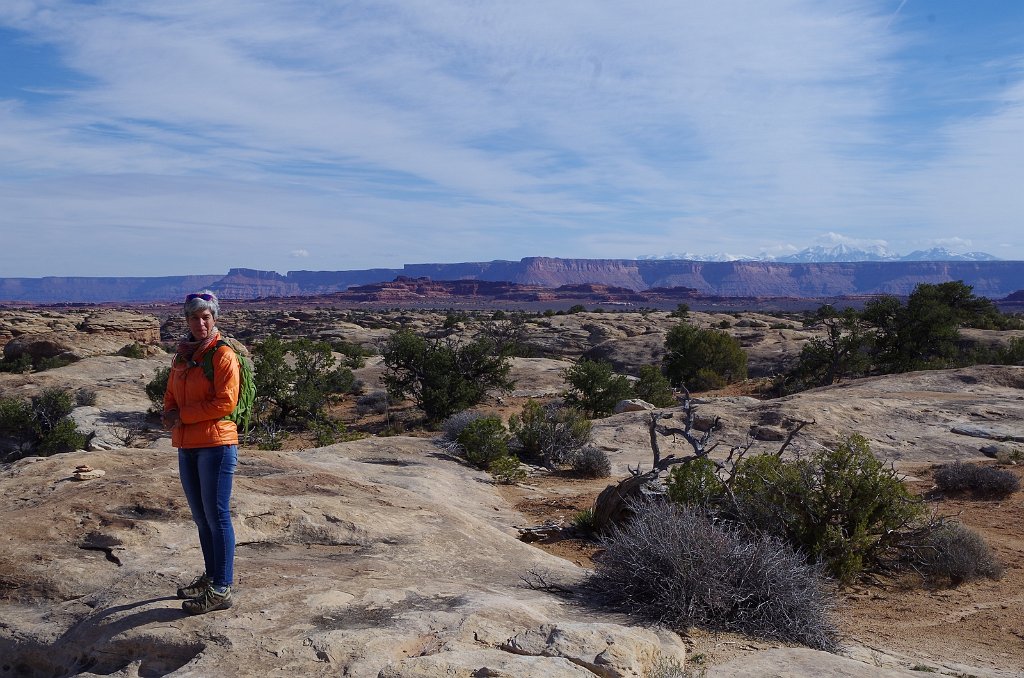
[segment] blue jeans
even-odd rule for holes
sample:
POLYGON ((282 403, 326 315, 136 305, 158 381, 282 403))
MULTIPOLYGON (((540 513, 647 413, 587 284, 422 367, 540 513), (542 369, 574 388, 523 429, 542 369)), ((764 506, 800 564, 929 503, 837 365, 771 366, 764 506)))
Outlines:
POLYGON ((237 444, 205 448, 179 449, 179 470, 182 486, 198 531, 207 574, 216 586, 232 585, 233 580, 233 564, 235 548, 235 537, 230 512, 230 500, 233 478, 237 463, 237 444))

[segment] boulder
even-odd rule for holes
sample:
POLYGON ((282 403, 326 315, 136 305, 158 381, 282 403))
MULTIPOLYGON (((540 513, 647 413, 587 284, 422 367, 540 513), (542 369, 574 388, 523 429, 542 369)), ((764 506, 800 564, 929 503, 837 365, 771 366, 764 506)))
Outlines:
MULTIPOLYGON (((555 624, 547 624, 519 633, 501 647, 505 650, 522 655, 553 657, 563 657, 603 678, 638 678, 650 675, 663 656, 662 642, 654 632, 648 629, 628 628, 611 624, 562 622, 555 624)), ((674 653, 680 664, 685 655, 685 647, 677 638, 678 647, 674 653)))
POLYGON ((616 415, 625 412, 647 411, 657 409, 654 405, 641 399, 627 399, 620 401, 614 406, 613 411, 616 415))

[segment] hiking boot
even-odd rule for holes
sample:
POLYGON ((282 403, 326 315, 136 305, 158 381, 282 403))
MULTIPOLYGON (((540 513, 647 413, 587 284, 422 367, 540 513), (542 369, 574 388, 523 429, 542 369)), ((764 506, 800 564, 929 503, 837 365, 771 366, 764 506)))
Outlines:
POLYGON ((188 585, 177 589, 177 597, 180 599, 187 599, 196 598, 202 595, 212 584, 212 580, 205 574, 197 577, 188 585))
POLYGON ((227 609, 232 606, 232 599, 231 588, 227 587, 224 593, 217 593, 212 586, 208 586, 201 596, 187 600, 182 603, 182 609, 189 614, 193 615, 204 614, 208 612, 227 609))

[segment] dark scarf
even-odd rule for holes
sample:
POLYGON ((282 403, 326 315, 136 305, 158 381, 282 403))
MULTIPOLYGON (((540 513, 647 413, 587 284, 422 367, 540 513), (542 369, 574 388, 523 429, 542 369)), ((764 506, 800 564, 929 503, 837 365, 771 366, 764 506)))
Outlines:
POLYGON ((192 357, 197 354, 201 354, 216 342, 219 337, 219 332, 214 326, 209 338, 204 341, 195 340, 190 331, 182 338, 178 345, 175 361, 188 362, 192 367, 196 364, 192 357))

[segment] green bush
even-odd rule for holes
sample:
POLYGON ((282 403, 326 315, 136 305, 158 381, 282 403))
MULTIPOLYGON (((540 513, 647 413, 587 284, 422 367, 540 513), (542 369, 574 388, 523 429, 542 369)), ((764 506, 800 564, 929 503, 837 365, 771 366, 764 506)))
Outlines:
POLYGON ((604 417, 612 413, 616 404, 621 400, 630 398, 634 394, 626 376, 614 374, 612 365, 608 362, 583 359, 565 371, 565 377, 570 387, 565 399, 567 404, 580 409, 596 418, 604 417))
POLYGON ((70 356, 56 356, 52 357, 42 357, 35 366, 36 371, 42 371, 60 368, 72 364, 77 361, 77 358, 70 356))
POLYGON ((92 406, 96 405, 98 395, 96 389, 80 388, 75 393, 75 401, 77 406, 92 406))
POLYGON ((672 385, 684 385, 696 391, 719 387, 747 378, 747 356, 736 339, 724 332, 711 329, 702 329, 687 323, 681 323, 670 330, 665 341, 666 355, 664 359, 665 373, 672 385))
POLYGON ((47 456, 58 453, 68 452, 84 448, 86 441, 86 436, 81 433, 73 420, 67 418, 59 421, 50 429, 41 435, 38 442, 37 453, 43 456, 47 456))
POLYGON ((474 420, 467 424, 458 435, 457 440, 462 450, 462 454, 469 463, 483 470, 487 470, 494 461, 502 457, 508 456, 508 434, 500 418, 496 416, 485 416, 474 420))
POLYGON ((732 486, 737 517, 747 525, 779 535, 822 564, 841 582, 850 582, 866 568, 880 567, 898 557, 900 535, 924 515, 923 503, 907 491, 894 469, 885 466, 871 454, 868 443, 862 436, 854 434, 839 442, 834 449, 826 449, 808 458, 786 463, 773 456, 752 457, 739 462, 732 486))
POLYGON ((146 393, 154 407, 158 411, 162 411, 164 404, 164 397, 167 387, 170 371, 170 367, 162 367, 157 370, 153 379, 145 385, 145 389, 146 393))
POLYGON ((724 486, 717 474, 717 468, 714 462, 704 456, 686 463, 673 466, 666 481, 667 494, 670 499, 678 504, 690 506, 709 506, 720 498, 724 490, 724 486))
POLYGON ((441 427, 443 441, 449 446, 454 445, 455 447, 454 451, 461 455, 461 449, 459 448, 458 439, 463 430, 471 423, 486 416, 482 412, 467 410, 453 414, 444 421, 441 427))
POLYGON ((1001 364, 1014 365, 1024 365, 1024 338, 1015 337, 1010 339, 1007 347, 1000 349, 999 356, 999 361, 1001 364))
MULTIPOLYGON (((88 438, 80 432, 70 415, 76 404, 74 395, 70 391, 60 388, 47 388, 27 401, 10 398, 0 399, 0 430, 15 440, 28 444, 31 453, 44 456, 84 448, 88 438)), ((19 458, 26 453, 19 443, 19 448, 3 457, 6 462, 19 458)))
POLYGON ((513 484, 520 482, 526 478, 526 471, 522 466, 518 458, 508 455, 495 459, 490 463, 489 472, 496 481, 502 484, 513 484))
POLYGON ((577 531, 589 536, 595 534, 595 515, 592 508, 588 508, 579 511, 574 514, 571 520, 571 524, 577 531))
POLYGON ((539 459, 545 467, 552 468, 567 461, 580 449, 589 442, 592 423, 580 412, 572 408, 545 407, 533 399, 528 399, 520 413, 509 418, 509 428, 512 435, 511 446, 518 456, 525 459, 539 459))
POLYGON ((143 346, 139 342, 134 342, 130 344, 127 344, 117 351, 117 355, 135 359, 141 359, 146 357, 146 352, 143 346))
POLYGON ((275 337, 270 337, 253 347, 257 401, 256 409, 264 418, 269 417, 279 424, 305 429, 314 428, 317 422, 326 420, 326 408, 356 388, 356 380, 350 368, 337 364, 330 343, 319 341, 315 342, 304 338, 284 343, 275 337), (287 358, 290 353, 292 359, 291 364, 287 358))
POLYGON ((635 396, 657 407, 670 407, 678 404, 669 381, 658 366, 650 365, 640 366, 638 381, 634 383, 633 388, 635 396))
POLYGON ((5 357, 0 363, 0 372, 25 373, 31 371, 32 367, 32 363, 31 356, 24 354, 18 358, 9 360, 5 357))
POLYGON ((42 436, 53 430, 70 415, 75 406, 75 400, 70 391, 60 388, 46 388, 38 395, 31 398, 34 426, 42 436))
POLYGON ((9 398, 0 398, 0 431, 17 436, 32 430, 33 412, 29 402, 21 399, 8 397, 9 398))
POLYGON ((670 312, 668 317, 674 317, 679 318, 684 320, 689 318, 690 309, 691 310, 689 305, 685 303, 679 303, 674 311, 670 312))
POLYGON ((342 340, 335 340, 330 343, 333 350, 346 356, 344 366, 350 369, 358 369, 365 366, 366 358, 373 355, 373 351, 358 344, 342 340))
POLYGON ((396 401, 409 396, 424 412, 428 426, 435 426, 451 415, 481 402, 491 389, 506 391, 511 389, 512 383, 508 378, 510 367, 507 357, 490 341, 484 338, 461 344, 450 337, 442 340, 429 340, 408 330, 400 330, 391 336, 382 352, 385 369, 384 382, 389 393, 396 401))

